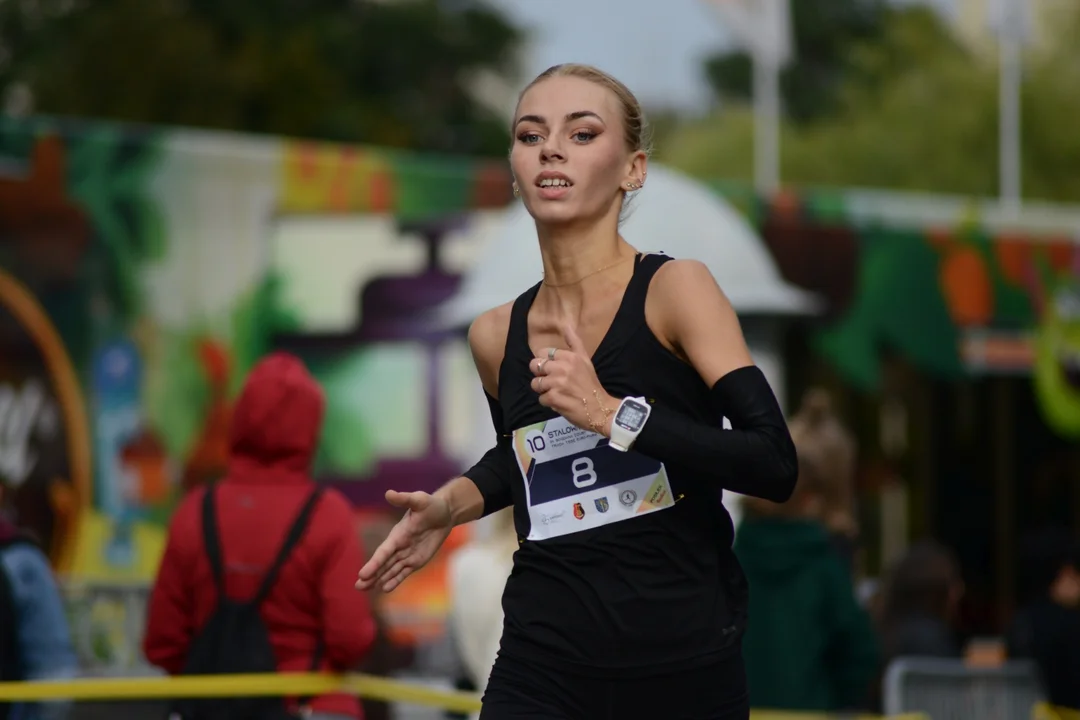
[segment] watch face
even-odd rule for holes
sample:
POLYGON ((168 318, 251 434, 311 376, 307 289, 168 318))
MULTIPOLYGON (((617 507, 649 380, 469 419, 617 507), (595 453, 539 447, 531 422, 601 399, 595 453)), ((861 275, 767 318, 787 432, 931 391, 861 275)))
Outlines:
POLYGON ((646 408, 635 402, 625 402, 620 409, 616 416, 615 421, 621 426, 631 432, 636 432, 641 429, 647 416, 646 408))

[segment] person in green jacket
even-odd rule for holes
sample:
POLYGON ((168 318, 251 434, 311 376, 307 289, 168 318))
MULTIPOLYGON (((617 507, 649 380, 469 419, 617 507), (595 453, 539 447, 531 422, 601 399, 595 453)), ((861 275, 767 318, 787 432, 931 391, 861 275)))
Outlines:
POLYGON ((738 530, 734 547, 749 582, 749 622, 742 644, 752 707, 758 709, 829 712, 863 709, 869 702, 871 686, 879 666, 879 649, 871 618, 856 600, 852 579, 821 520, 827 481, 807 460, 812 454, 799 447, 800 471, 794 496, 783 506, 745 498, 744 518, 738 530))

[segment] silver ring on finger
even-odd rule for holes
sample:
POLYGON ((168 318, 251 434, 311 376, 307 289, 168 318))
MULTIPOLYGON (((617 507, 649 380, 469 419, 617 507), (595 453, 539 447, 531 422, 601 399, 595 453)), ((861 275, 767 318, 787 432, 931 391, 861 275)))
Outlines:
POLYGON ((542 376, 538 376, 538 383, 537 381, 538 392, 543 392, 543 381, 544 377, 542 376))
POLYGON ((546 359, 543 359, 539 360, 538 365, 537 372, 541 374, 543 373, 544 366, 548 360, 546 359))
POLYGON ((558 348, 552 347, 548 349, 548 359, 550 360, 554 360, 556 355, 557 349, 558 348))

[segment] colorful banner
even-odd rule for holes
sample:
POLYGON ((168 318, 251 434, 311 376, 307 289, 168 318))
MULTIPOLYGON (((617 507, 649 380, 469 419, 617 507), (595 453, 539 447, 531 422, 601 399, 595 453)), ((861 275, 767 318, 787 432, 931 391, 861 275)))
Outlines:
POLYGON ((817 339, 817 348, 854 384, 868 390, 878 387, 883 348, 898 352, 925 371, 945 379, 981 372, 1031 374, 1046 424, 1064 437, 1080 438, 1080 208, 1039 207, 1025 211, 1017 222, 1002 217, 997 205, 955 199, 864 191, 785 193, 763 199, 742 187, 719 183, 713 186, 753 219, 786 280, 822 295, 829 302, 829 323, 817 339))

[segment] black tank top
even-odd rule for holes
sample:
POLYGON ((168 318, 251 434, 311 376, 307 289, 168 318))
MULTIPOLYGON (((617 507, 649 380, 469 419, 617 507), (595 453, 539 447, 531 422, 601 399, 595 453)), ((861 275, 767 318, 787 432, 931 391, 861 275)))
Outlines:
MULTIPOLYGON (((576 428, 539 402, 531 383, 527 316, 540 287, 538 283, 515 300, 499 380, 499 400, 521 474, 513 485, 515 525, 521 541, 504 594, 504 629, 500 653, 529 662, 540 662, 594 677, 658 674, 722 657, 737 650, 746 606, 746 581, 731 549, 734 530, 719 489, 670 462, 664 464, 636 452, 623 453, 608 447, 604 436, 576 428)), ((664 347, 645 323, 645 300, 652 277, 669 256, 640 254, 612 325, 592 358, 600 382, 613 397, 645 397, 707 424, 719 421, 710 405, 708 388, 695 370, 664 347)))

